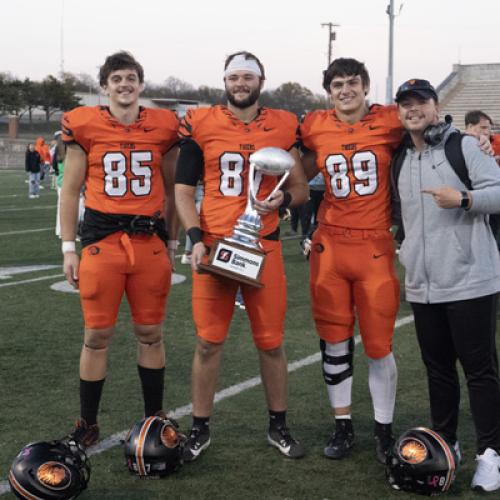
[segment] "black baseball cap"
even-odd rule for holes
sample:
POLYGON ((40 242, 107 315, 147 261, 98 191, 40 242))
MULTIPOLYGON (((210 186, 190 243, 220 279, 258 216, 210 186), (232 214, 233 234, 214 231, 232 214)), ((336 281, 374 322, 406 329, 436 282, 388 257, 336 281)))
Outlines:
POLYGON ((421 79, 411 79, 401 84, 396 93, 395 101, 398 103, 405 96, 410 93, 413 93, 427 100, 428 99, 433 98, 437 103, 438 97, 436 91, 429 81, 421 79))

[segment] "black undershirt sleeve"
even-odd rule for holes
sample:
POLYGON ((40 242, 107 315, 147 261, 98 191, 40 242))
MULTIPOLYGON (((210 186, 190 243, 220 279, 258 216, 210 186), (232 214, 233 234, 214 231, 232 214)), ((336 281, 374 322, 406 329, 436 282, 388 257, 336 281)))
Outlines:
POLYGON ((198 182, 202 177, 204 166, 203 152, 198 144, 191 139, 183 139, 180 144, 180 148, 176 168, 175 183, 196 186, 198 182))

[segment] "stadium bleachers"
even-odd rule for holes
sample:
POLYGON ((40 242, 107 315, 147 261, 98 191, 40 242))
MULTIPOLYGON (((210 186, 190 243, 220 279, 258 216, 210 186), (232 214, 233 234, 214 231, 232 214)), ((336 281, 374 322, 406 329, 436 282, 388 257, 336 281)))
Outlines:
POLYGON ((441 104, 441 114, 443 118, 447 113, 453 117, 454 125, 463 130, 465 113, 473 109, 480 109, 489 115, 494 120, 494 128, 496 132, 500 131, 500 64, 482 64, 460 65, 453 65, 453 71, 437 88, 441 104))

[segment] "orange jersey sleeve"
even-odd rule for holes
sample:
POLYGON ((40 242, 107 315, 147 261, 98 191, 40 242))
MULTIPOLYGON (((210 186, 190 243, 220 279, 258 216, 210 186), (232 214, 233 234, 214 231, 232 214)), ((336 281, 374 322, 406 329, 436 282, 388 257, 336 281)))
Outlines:
POLYGON ((111 114, 108 107, 97 107, 81 107, 64 114, 62 122, 63 140, 67 143, 75 142, 80 145, 87 155, 87 168, 85 184, 85 206, 106 213, 152 215, 157 212, 163 213, 165 195, 161 167, 163 155, 178 142, 178 119, 172 111, 159 109, 141 108, 138 120, 130 125, 125 125, 117 121, 111 114))
MULTIPOLYGON (((200 108, 189 111, 181 122, 179 132, 181 137, 193 139, 203 151, 204 165, 203 179, 204 193, 200 213, 201 228, 208 234, 219 236, 226 236, 231 234, 238 218, 244 211, 247 203, 248 177, 251 153, 265 147, 276 147, 289 150, 296 145, 298 121, 295 115, 286 111, 262 108, 256 118, 247 125, 235 117, 229 109, 223 106, 215 106, 211 108, 200 108)), ((262 200, 269 195, 277 183, 276 177, 256 173, 255 180, 258 199, 262 200)), ((278 227, 279 219, 277 212, 262 217, 262 237, 271 233, 278 227)))
POLYGON ((496 134, 492 136, 491 141, 495 157, 500 155, 500 134, 496 134))
POLYGON ((388 229, 391 225, 390 188, 390 179, 389 172, 392 153, 400 142, 403 130, 395 106, 372 105, 366 117, 353 124, 349 124, 338 119, 334 110, 313 111, 306 116, 300 128, 301 139, 304 146, 315 153, 317 166, 325 178, 326 192, 318 216, 319 223, 357 229, 388 229))

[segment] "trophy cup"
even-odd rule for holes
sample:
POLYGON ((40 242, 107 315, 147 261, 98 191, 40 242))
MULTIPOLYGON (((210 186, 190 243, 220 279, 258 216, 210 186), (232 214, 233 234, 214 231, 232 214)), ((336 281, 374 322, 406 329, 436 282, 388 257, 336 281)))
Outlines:
POLYGON ((231 236, 214 241, 208 259, 208 264, 200 264, 200 268, 206 271, 224 276, 252 286, 259 287, 263 286, 259 279, 265 258, 265 253, 259 240, 259 232, 262 227, 261 218, 253 206, 257 198, 255 190, 255 173, 260 171, 262 175, 281 176, 281 178, 271 193, 263 201, 269 200, 284 183, 295 163, 293 156, 285 150, 274 147, 267 147, 258 150, 249 157, 250 165, 248 179, 248 195, 247 204, 244 212, 238 219, 231 236))

